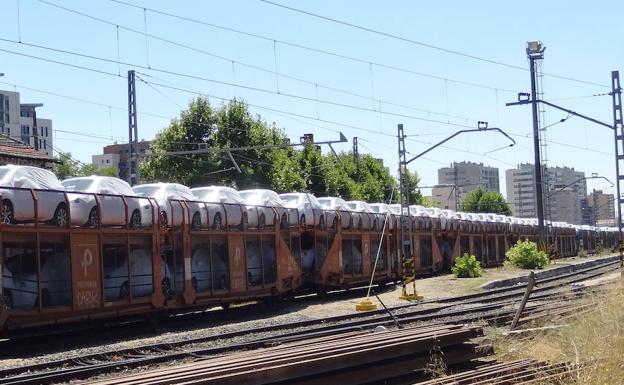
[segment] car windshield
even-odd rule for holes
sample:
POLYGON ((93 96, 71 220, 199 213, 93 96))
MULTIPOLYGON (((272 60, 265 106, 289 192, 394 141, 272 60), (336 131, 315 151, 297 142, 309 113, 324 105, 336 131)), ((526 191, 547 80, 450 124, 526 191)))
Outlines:
POLYGON ((331 199, 329 198, 322 198, 318 199, 318 201, 322 206, 327 207, 331 207, 331 199))
POLYGON ((61 182, 65 189, 69 191, 85 191, 90 188, 94 181, 92 179, 82 178, 80 179, 73 179, 65 180, 61 182))
POLYGON ((137 187, 133 187, 133 190, 137 195, 142 196, 149 197, 155 195, 160 189, 160 187, 156 186, 135 186, 137 187))
POLYGON ((284 203, 288 206, 297 206, 299 201, 299 197, 296 195, 281 195, 280 197, 284 203))

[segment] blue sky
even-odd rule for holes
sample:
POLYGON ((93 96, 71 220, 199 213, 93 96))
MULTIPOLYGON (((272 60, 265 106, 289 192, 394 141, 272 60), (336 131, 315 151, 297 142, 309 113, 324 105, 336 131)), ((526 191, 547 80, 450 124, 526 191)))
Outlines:
MULTIPOLYGON (((517 147, 490 152, 508 144, 508 139, 494 133, 469 134, 458 138, 409 165, 421 175, 423 186, 437 183, 437 169, 454 161, 469 160, 499 167, 504 190, 504 170, 533 160, 530 106, 505 107, 505 102, 516 101, 516 93, 531 89, 524 44, 530 40, 541 40, 547 46, 542 72, 596 84, 589 84, 546 75, 543 79, 544 98, 611 124, 612 120, 611 97, 598 95, 610 92, 610 71, 624 69, 624 48, 617 27, 624 9, 622 1, 512 2, 474 1, 306 1, 277 0, 284 4, 421 42, 523 68, 498 65, 362 31, 253 0, 215 1, 168 1, 124 0, 140 8, 134 8, 108 0, 0 0, 1 17, 0 30, 0 88, 22 92, 22 102, 44 102, 39 116, 54 119, 55 146, 86 162, 106 144, 127 139, 127 95, 125 73, 131 68, 149 82, 228 99, 236 96, 249 102, 253 111, 284 128, 293 139, 312 131, 318 140, 335 139, 341 130, 350 140, 357 135, 361 149, 383 159, 393 172, 397 169, 396 125, 402 122, 410 138, 406 149, 415 154, 457 130, 483 120, 514 135, 517 147), (259 35, 266 38, 251 37, 158 14, 140 7, 147 7, 259 35), (11 51, 104 71, 106 75, 4 52, 11 51), (110 59, 105 62, 32 47, 37 45, 110 59), (282 41, 361 59, 356 61, 286 45, 282 41), (103 19, 108 24, 51 6, 47 2, 103 19), (188 74, 215 82, 176 76, 162 71, 188 74), (149 38, 128 28, 177 43, 173 45, 153 38, 149 38), (49 93, 92 101, 100 105, 81 102, 49 93)), ((613 131, 573 117, 546 130, 548 165, 573 167, 588 174, 595 172, 615 181, 613 131)), ((138 83, 139 138, 150 139, 184 108, 196 94, 138 83)), ((544 126, 557 122, 567 114, 546 109, 544 126)), ((587 186, 614 192, 604 180, 589 180, 587 186)), ((336 146, 338 150, 349 150, 350 144, 336 146)), ((211 98, 212 103, 219 106, 223 99, 211 98)))

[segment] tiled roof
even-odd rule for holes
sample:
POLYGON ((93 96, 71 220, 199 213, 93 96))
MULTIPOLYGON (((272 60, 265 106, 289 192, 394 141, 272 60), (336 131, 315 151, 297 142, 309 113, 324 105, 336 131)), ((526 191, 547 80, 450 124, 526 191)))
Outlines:
POLYGON ((16 157, 54 161, 55 161, 54 157, 44 154, 38 151, 31 146, 25 144, 6 135, 0 134, 0 156, 2 155, 16 157))

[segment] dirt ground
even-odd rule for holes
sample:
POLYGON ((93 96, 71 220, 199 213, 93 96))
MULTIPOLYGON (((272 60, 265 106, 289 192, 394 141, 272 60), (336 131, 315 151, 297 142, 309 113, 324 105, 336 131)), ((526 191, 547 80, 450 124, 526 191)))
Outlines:
MULTIPOLYGON (((507 267, 499 267, 495 268, 485 268, 483 276, 478 278, 457 278, 450 273, 428 278, 416 279, 416 289, 419 295, 423 296, 425 300, 450 297, 481 292, 481 286, 493 281, 527 275, 529 270, 507 267)), ((346 299, 333 300, 329 297, 327 301, 315 301, 296 311, 300 315, 316 318, 355 313, 355 306, 367 297, 364 290, 360 295, 353 295, 346 299)), ((387 307, 399 306, 410 302, 399 298, 402 288, 398 286, 394 289, 390 288, 378 295, 387 307)), ((576 257, 556 260, 547 266, 544 270, 581 263, 606 257, 607 255, 582 258, 576 257)), ((371 301, 381 308, 377 298, 371 295, 371 301)), ((619 277, 619 272, 615 275, 608 275, 612 278, 619 277)))

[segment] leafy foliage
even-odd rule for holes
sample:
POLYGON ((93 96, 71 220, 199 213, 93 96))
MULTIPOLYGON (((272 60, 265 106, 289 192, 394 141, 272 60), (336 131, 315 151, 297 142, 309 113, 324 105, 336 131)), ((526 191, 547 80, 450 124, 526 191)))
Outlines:
POLYGON ((465 212, 488 213, 493 213, 505 215, 511 215, 511 211, 504 197, 500 193, 493 191, 487 191, 480 187, 466 194, 460 206, 460 209, 465 212))
POLYGON ((456 277, 461 278, 473 278, 482 276, 483 272, 480 263, 474 255, 470 255, 466 253, 462 256, 460 256, 455 259, 455 263, 451 270, 456 277))
POLYGON ((98 171, 96 165, 92 164, 80 164, 71 158, 71 153, 61 153, 59 156, 60 163, 54 165, 53 171, 59 180, 62 180, 73 177, 82 176, 98 175, 105 176, 117 176, 118 172, 117 168, 113 166, 102 168, 98 171))
POLYGON ((550 263, 548 256, 545 252, 538 250, 536 243, 528 240, 524 241, 519 241, 506 253, 507 259, 504 264, 514 266, 524 269, 541 269, 550 263))
MULTIPOLYGON (((398 184, 382 162, 367 154, 361 154, 357 163, 351 152, 340 152, 337 157, 332 154, 324 154, 314 143, 300 148, 286 147, 265 149, 237 150, 231 152, 242 172, 238 174, 227 154, 219 149, 271 145, 285 145, 291 143, 284 132, 273 124, 269 124, 256 115, 252 116, 244 101, 234 100, 217 108, 211 107, 207 99, 199 98, 192 101, 187 109, 160 132, 151 147, 153 155, 140 163, 141 177, 146 181, 168 181, 181 183, 192 187, 214 184, 231 186, 238 189, 255 188, 267 188, 280 192, 310 192, 318 196, 340 196, 344 198, 371 201, 387 201, 398 184), (211 152, 180 156, 171 156, 166 153, 175 151, 192 150, 206 147, 211 152)), ((417 189, 418 176, 414 173, 411 177, 414 187, 414 203, 420 203, 424 200, 417 189)))

